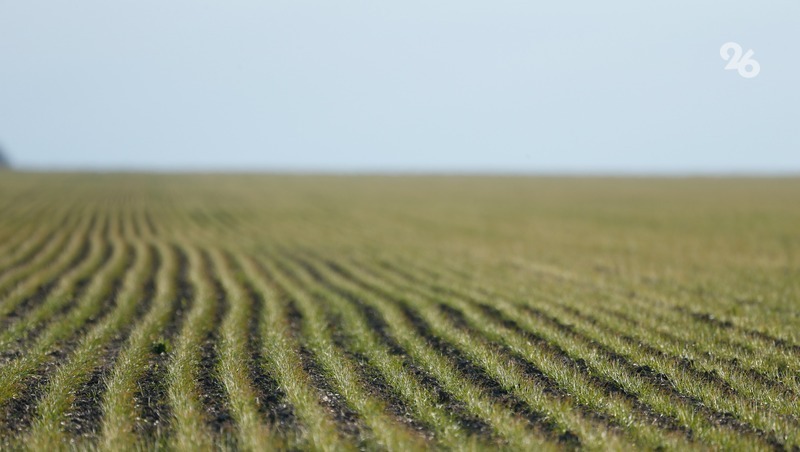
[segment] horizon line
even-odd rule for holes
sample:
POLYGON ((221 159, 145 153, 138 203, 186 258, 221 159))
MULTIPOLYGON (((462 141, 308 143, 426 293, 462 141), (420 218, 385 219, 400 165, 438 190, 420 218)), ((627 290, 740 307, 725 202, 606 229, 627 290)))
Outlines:
POLYGON ((81 167, 9 167, 4 170, 10 173, 29 174, 84 174, 201 175, 258 175, 311 176, 456 176, 477 177, 496 176, 519 177, 574 177, 645 178, 800 178, 800 169, 778 171, 770 170, 588 170, 518 170, 488 169, 484 170, 464 169, 328 169, 316 168, 264 168, 260 169, 244 168, 145 168, 141 167, 125 168, 113 167, 103 168, 81 167))

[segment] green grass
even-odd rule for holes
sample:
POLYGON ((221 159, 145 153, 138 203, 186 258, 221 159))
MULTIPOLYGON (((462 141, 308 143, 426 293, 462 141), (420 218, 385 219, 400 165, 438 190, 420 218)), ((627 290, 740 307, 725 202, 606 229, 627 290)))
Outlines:
POLYGON ((59 450, 407 450, 566 449, 763 450, 800 448, 800 179, 673 179, 524 177, 31 174, 4 173, 0 185, 0 449, 59 450))

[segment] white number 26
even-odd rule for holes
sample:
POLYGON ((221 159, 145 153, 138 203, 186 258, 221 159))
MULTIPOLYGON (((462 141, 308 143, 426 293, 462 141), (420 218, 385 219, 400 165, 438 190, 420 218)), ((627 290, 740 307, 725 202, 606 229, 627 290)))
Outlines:
POLYGON ((720 49, 720 55, 724 61, 729 61, 725 68, 727 70, 737 70, 740 76, 747 78, 752 78, 758 75, 760 71, 760 64, 755 60, 751 58, 755 52, 751 49, 742 55, 743 49, 737 42, 726 42, 720 49), (733 50, 732 54, 729 52, 733 50))

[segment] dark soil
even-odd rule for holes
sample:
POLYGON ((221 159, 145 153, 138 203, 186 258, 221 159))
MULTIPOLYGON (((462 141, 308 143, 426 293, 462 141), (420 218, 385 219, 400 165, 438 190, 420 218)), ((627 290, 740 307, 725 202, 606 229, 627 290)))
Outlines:
MULTIPOLYGON (((289 404, 285 393, 278 383, 263 367, 264 358, 262 354, 263 344, 260 333, 260 323, 264 315, 264 300, 249 283, 244 283, 245 290, 251 302, 252 310, 248 327, 249 337, 248 345, 251 359, 249 363, 250 376, 257 394, 257 400, 259 411, 267 420, 273 429, 283 432, 296 428, 297 421, 293 407, 289 404)), ((227 254, 226 259, 231 268, 239 270, 231 256, 227 254)))
POLYGON ((219 340, 219 327, 229 308, 227 296, 222 285, 213 271, 213 265, 206 251, 202 251, 202 257, 204 272, 212 283, 214 290, 214 295, 217 302, 214 311, 214 318, 213 325, 207 336, 206 341, 202 346, 200 366, 198 375, 202 401, 205 407, 208 419, 213 430, 222 434, 231 433, 234 428, 234 421, 230 412, 228 395, 218 373, 219 358, 217 349, 219 340))
POLYGON ((359 279, 348 272, 345 276, 356 284, 395 304, 404 314, 406 318, 420 336, 424 338, 433 348, 449 358, 466 379, 474 382, 484 390, 490 396, 528 421, 532 427, 538 428, 564 444, 568 448, 575 448, 580 447, 580 439, 573 432, 563 431, 544 413, 538 412, 518 398, 506 390, 481 367, 475 364, 464 355, 459 349, 436 336, 426 321, 413 310, 406 302, 383 290, 359 279))
POLYGON ((188 280, 188 259, 185 253, 177 246, 173 245, 172 249, 176 257, 177 266, 176 285, 176 302, 167 324, 163 330, 160 340, 154 345, 147 369, 141 378, 138 385, 140 389, 134 396, 135 403, 140 412, 139 422, 136 429, 147 437, 153 438, 159 431, 169 429, 171 414, 167 391, 167 376, 168 364, 172 345, 177 334, 180 330, 185 319, 185 313, 189 311, 193 302, 194 294, 193 288, 188 280))
MULTIPOLYGON (((155 247, 151 245, 150 249, 153 261, 143 286, 142 297, 136 308, 134 317, 105 348, 103 358, 99 361, 101 365, 93 371, 89 381, 82 386, 76 394, 75 403, 68 414, 69 422, 66 426, 67 430, 77 435, 91 436, 96 434, 100 431, 103 414, 102 409, 103 394, 106 388, 105 381, 112 369, 133 328, 146 313, 152 305, 152 301, 155 293, 155 284, 156 278, 162 264, 162 260, 155 247)), ((134 252, 131 247, 130 252, 134 252)))

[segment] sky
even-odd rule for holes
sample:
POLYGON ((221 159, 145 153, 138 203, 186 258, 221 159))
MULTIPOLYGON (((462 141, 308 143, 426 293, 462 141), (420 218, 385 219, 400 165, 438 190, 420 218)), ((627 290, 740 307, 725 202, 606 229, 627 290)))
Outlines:
POLYGON ((541 173, 800 173, 800 0, 746 1, 488 1, 126 0, 0 0, 0 144, 15 166, 26 169, 163 170, 522 172, 541 173), (731 40, 752 53, 761 70, 753 79, 727 69, 719 48, 731 40))

